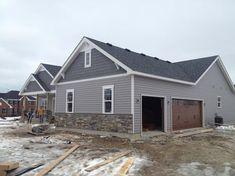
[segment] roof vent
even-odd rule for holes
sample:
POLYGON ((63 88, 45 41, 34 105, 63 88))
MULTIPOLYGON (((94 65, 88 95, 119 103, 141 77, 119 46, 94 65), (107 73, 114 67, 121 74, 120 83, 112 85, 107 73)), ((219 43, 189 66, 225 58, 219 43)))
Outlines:
POLYGON ((140 55, 145 56, 147 56, 143 53, 140 53, 140 55))
POLYGON ((172 63, 170 61, 166 61, 168 63, 172 63))
POLYGON ((125 48, 125 49, 127 52, 131 52, 129 49, 125 48))
POLYGON ((109 46, 112 47, 113 45, 109 43, 105 43, 109 46))
POLYGON ((154 59, 159 60, 159 58, 155 57, 154 58, 154 59))

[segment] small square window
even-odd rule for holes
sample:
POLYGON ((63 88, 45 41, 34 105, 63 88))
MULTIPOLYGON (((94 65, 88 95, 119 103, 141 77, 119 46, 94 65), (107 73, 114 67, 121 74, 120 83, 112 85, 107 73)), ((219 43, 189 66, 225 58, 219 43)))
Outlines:
POLYGON ((91 51, 89 50, 90 51, 86 51, 85 53, 84 66, 86 68, 91 67, 91 51))
POLYGON ((221 96, 218 96, 217 99, 217 106, 218 108, 222 108, 222 103, 221 96))

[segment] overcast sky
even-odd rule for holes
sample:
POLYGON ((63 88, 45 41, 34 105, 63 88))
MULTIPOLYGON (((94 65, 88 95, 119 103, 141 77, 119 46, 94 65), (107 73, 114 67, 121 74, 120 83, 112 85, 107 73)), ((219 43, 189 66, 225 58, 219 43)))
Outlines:
POLYGON ((185 60, 214 55, 220 55, 234 83, 235 81, 235 0, 144 0, 119 0, 115 1, 107 0, 33 0, 0 0, 0 92, 5 92, 12 89, 20 89, 30 74, 35 71, 40 63, 47 63, 51 64, 62 65, 83 36, 86 36, 136 51, 140 52, 174 62, 175 61, 185 60))

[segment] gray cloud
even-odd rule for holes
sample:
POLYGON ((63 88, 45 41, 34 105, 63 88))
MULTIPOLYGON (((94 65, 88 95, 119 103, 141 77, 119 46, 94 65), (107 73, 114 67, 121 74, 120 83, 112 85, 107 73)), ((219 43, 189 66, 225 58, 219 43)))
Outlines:
POLYGON ((139 0, 131 0, 127 1, 123 0, 115 1, 104 0, 96 1, 92 0, 84 1, 70 0, 66 1, 50 0, 30 1, 32 0, 1 0, 0 5, 0 73, 0 91, 6 91, 10 89, 20 89, 30 73, 34 72, 40 62, 62 65, 77 44, 84 35, 100 40, 109 42, 119 46, 128 48, 164 59, 174 61, 189 59, 219 54, 223 61, 233 81, 235 81, 235 52, 234 48, 235 44, 235 10, 235 1, 231 0, 226 0, 222 1, 218 0, 156 0, 143 1, 139 0))

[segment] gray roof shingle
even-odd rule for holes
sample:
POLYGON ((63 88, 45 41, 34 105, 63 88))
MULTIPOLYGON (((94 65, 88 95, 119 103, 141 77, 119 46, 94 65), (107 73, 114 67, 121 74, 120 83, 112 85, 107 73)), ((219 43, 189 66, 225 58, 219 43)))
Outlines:
POLYGON ((50 91, 50 90, 42 80, 35 74, 33 74, 34 77, 38 82, 44 89, 46 91, 50 91))
POLYGON ((50 75, 51 73, 53 77, 55 77, 57 73, 58 73, 61 68, 61 66, 53 65, 42 63, 42 64, 50 73, 50 75))
POLYGON ((218 56, 214 56, 202 58, 194 60, 185 61, 181 62, 171 63, 169 61, 165 61, 160 59, 131 51, 130 50, 121 48, 108 43, 106 43, 93 39, 86 37, 89 40, 108 53, 117 59, 122 63, 133 70, 136 71, 148 74, 179 80, 191 82, 195 82, 206 70, 218 56))

